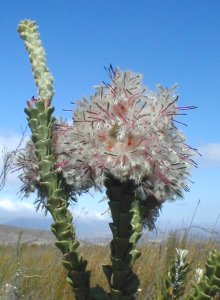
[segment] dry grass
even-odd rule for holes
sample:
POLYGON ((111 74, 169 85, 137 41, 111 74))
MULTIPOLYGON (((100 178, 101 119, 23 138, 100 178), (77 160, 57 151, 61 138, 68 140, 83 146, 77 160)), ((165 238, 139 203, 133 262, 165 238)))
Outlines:
MULTIPOLYGON (((60 252, 55 247, 51 246, 22 245, 18 242, 17 247, 7 246, 0 246, 0 299, 3 300, 23 299, 32 300, 42 299, 47 300, 68 300, 73 299, 72 290, 65 280, 65 272, 61 262, 62 257, 60 252), (17 287, 12 292, 13 287, 17 287)), ((204 241, 201 239, 194 240, 186 235, 175 232, 169 234, 168 238, 162 242, 150 242, 140 246, 142 252, 142 256, 136 264, 135 269, 141 281, 141 299, 157 299, 157 289, 160 290, 160 282, 161 276, 165 273, 175 254, 175 248, 183 248, 189 250, 188 259, 192 266, 192 270, 198 267, 204 267, 207 254, 214 248, 220 249, 220 245, 212 238, 204 241)), ((83 256, 87 258, 89 262, 88 267, 92 271, 91 286, 98 284, 107 290, 107 284, 101 267, 101 263, 109 263, 109 250, 108 246, 96 245, 85 243, 80 250, 83 256)), ((193 272, 190 273, 187 289, 190 289, 193 276, 193 272)))

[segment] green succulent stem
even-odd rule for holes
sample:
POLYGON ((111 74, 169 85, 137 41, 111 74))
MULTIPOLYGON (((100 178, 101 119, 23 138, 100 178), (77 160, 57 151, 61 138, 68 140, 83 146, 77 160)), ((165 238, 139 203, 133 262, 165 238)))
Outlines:
POLYGON ((139 284, 139 280, 136 274, 134 273, 133 268, 135 262, 141 255, 139 251, 135 249, 137 242, 141 235, 142 228, 138 205, 136 205, 135 196, 135 187, 133 181, 121 182, 114 178, 109 176, 106 181, 105 185, 107 190, 106 193, 109 199, 109 205, 111 212, 113 221, 109 224, 113 235, 113 238, 110 244, 111 256, 110 255, 111 265, 103 265, 103 269, 110 287, 111 299, 116 300, 130 300, 135 299, 139 284))
POLYGON ((205 273, 198 283, 199 284, 195 285, 191 293, 188 297, 187 300, 219 300, 220 298, 220 251, 214 250, 209 254, 207 258, 206 267, 205 273))
POLYGON ((53 115, 54 109, 51 105, 53 93, 53 82, 52 77, 46 65, 45 53, 42 48, 37 29, 34 22, 27 20, 21 22, 18 29, 21 38, 25 40, 25 45, 28 50, 36 83, 39 89, 39 98, 28 101, 28 107, 24 109, 27 116, 29 126, 32 132, 32 138, 35 148, 35 152, 38 160, 40 180, 39 191, 39 196, 47 200, 45 206, 52 216, 54 221, 52 225, 51 229, 57 239, 56 246, 60 249, 63 254, 63 264, 67 271, 67 279, 73 289, 77 300, 85 300, 90 298, 90 271, 86 271, 87 261, 80 256, 77 250, 79 243, 76 239, 75 230, 73 226, 73 217, 68 209, 69 201, 69 189, 61 175, 55 171, 55 160, 52 151, 52 128, 54 121, 53 115))
POLYGON ((51 229, 57 239, 56 246, 60 249, 63 254, 63 264, 67 271, 67 279, 72 287, 77 299, 81 300, 88 299, 90 292, 90 271, 86 271, 87 261, 82 258, 77 251, 79 243, 76 239, 75 230, 72 223, 73 221, 72 215, 68 209, 68 188, 60 174, 56 173, 54 169, 54 158, 51 149, 51 129, 53 122, 52 113, 54 109, 50 107, 45 109, 45 102, 41 100, 36 102, 36 108, 26 108, 25 111, 28 116, 28 121, 32 134, 32 139, 34 143, 39 163, 40 179, 39 193, 42 197, 46 197, 47 201, 45 206, 52 216, 54 221, 52 225, 51 229))

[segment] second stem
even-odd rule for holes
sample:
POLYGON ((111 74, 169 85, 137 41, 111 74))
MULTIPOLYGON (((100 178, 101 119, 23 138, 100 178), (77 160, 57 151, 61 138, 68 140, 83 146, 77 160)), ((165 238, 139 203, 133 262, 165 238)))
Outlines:
POLYGON ((141 235, 141 230, 142 228, 140 220, 138 216, 138 211, 135 207, 135 186, 133 182, 129 180, 125 182, 121 182, 114 178, 109 176, 105 184, 107 189, 106 193, 109 199, 109 205, 111 212, 113 222, 109 224, 113 235, 113 238, 110 244, 111 253, 111 257, 110 257, 112 265, 104 265, 103 269, 109 283, 111 295, 111 299, 118 300, 130 300, 134 299, 140 283, 137 276, 132 269, 135 262, 140 255, 139 251, 135 249, 137 242, 141 235))

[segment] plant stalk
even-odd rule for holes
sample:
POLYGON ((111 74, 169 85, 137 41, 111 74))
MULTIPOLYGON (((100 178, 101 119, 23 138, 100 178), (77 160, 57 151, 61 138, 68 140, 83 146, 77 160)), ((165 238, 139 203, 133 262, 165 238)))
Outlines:
POLYGON ((54 167, 54 160, 51 147, 51 129, 53 122, 52 113, 54 109, 50 107, 45 107, 45 102, 39 99, 36 103, 36 108, 26 108, 25 111, 28 116, 28 121, 32 134, 32 139, 35 145, 36 153, 39 162, 40 182, 39 192, 42 197, 46 197, 47 201, 45 206, 52 216, 54 221, 51 229, 57 239, 56 246, 60 249, 63 254, 63 265, 68 270, 67 279, 74 291, 77 300, 85 300, 89 298, 90 292, 90 271, 86 271, 87 261, 82 258, 77 251, 79 243, 76 239, 75 230, 72 223, 73 219, 68 207, 68 188, 60 174, 55 172, 54 167))
POLYGON ((55 109, 50 105, 54 94, 53 82, 53 78, 46 64, 46 56, 38 32, 38 28, 34 22, 30 20, 24 20, 19 23, 18 30, 20 36, 24 41, 25 46, 28 51, 36 86, 38 87, 38 99, 33 98, 27 102, 28 106, 25 110, 27 117, 29 126, 32 132, 32 140, 35 147, 35 151, 38 161, 40 181, 38 188, 38 194, 44 204, 46 208, 52 216, 54 221, 51 229, 57 239, 56 246, 60 249, 63 254, 63 264, 67 271, 67 279, 73 289, 77 300, 87 300, 90 296, 90 271, 86 271, 87 261, 83 259, 77 251, 79 243, 76 239, 75 230, 72 223, 73 219, 69 209, 68 211, 70 192, 70 187, 66 184, 64 179, 60 173, 56 172, 55 164, 55 160, 52 149, 52 128, 54 121, 52 115, 55 109))
POLYGON ((141 235, 142 227, 137 207, 135 207, 135 184, 131 181, 121 182, 109 175, 105 185, 107 189, 106 193, 109 199, 108 203, 111 210, 112 218, 113 222, 109 224, 113 235, 113 238, 110 244, 111 253, 111 257, 110 257, 112 265, 103 265, 103 269, 110 287, 111 299, 116 300, 131 300, 135 299, 135 295, 137 292, 140 282, 133 270, 133 266, 135 262, 140 256, 140 252, 135 249, 137 242, 141 235))

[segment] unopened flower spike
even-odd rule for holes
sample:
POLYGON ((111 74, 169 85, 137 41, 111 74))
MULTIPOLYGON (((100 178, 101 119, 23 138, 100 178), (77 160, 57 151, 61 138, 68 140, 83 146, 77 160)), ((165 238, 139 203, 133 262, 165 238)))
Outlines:
MULTIPOLYGON (((38 193, 38 207, 42 205, 50 213, 53 218, 54 222, 50 227, 57 240, 56 245, 63 254, 63 264, 67 271, 67 281, 71 284, 77 300, 88 299, 90 294, 90 271, 86 270, 87 265, 87 261, 83 259, 78 251, 79 243, 76 239, 75 229, 73 225, 73 218, 68 208, 70 199, 75 200, 75 192, 73 186, 69 187, 62 176, 57 170, 59 166, 56 161, 56 156, 54 155, 52 141, 55 134, 53 129, 55 120, 53 116, 54 109, 51 105, 51 101, 54 93, 53 84, 53 79, 46 64, 45 52, 41 44, 37 27, 33 21, 27 20, 19 22, 18 31, 21 37, 24 41, 28 52, 36 84, 39 90, 38 97, 33 97, 27 102, 28 106, 25 111, 32 134, 32 141, 29 142, 24 153, 20 155, 18 162, 18 166, 24 170, 24 174, 20 176, 23 183, 21 190, 26 195, 32 192, 36 189, 38 193)), ((63 161, 61 166, 65 165, 63 161)))
POLYGON ((46 57, 44 48, 42 47, 38 32, 38 28, 34 21, 29 20, 25 20, 20 22, 18 26, 18 30, 20 37, 24 40, 25 46, 29 54, 29 57, 34 75, 35 83, 39 90, 39 100, 45 101, 45 106, 49 107, 53 96, 54 95, 53 78, 46 64, 46 57))

